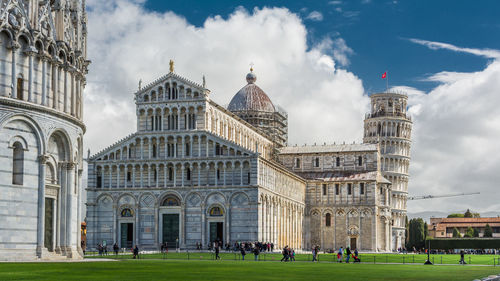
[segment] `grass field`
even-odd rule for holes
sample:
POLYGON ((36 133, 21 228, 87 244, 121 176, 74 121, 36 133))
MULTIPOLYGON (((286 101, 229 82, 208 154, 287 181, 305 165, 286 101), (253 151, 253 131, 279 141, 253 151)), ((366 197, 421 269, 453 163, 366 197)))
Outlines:
POLYGON ((390 280, 403 280, 407 281, 416 280, 465 280, 470 281, 474 279, 500 273, 500 267, 484 266, 455 266, 449 265, 437 266, 409 265, 365 264, 351 264, 296 262, 292 263, 241 261, 157 260, 124 260, 105 262, 43 263, 0 263, 0 280, 390 280))
MULTIPOLYGON (((427 255, 421 254, 359 254, 363 263, 386 263, 423 264, 427 259, 427 255)), ((161 259, 202 260, 214 260, 214 254, 207 252, 196 252, 188 253, 184 252, 178 253, 172 251, 167 254, 142 254, 140 258, 147 259, 161 259)), ((468 264, 479 265, 499 265, 499 261, 500 255, 466 255, 465 259, 468 264)), ((438 264, 446 264, 457 265, 460 259, 460 255, 431 255, 430 258, 433 263, 438 264)), ((283 256, 278 253, 271 253, 269 254, 263 253, 258 256, 261 261, 279 261, 283 256)), ((231 253, 221 252, 220 255, 223 260, 241 260, 241 256, 239 252, 235 253, 231 253)), ((336 262, 337 258, 335 254, 320 254, 319 257, 320 262, 336 262)), ((296 261, 312 261, 311 254, 296 254, 296 261)), ((122 259, 131 259, 131 254, 122 254, 117 256, 113 255, 103 256, 104 257, 122 259)), ((254 260, 253 254, 248 253, 245 259, 254 260)), ((99 258, 96 256, 86 256, 89 258, 99 258)))

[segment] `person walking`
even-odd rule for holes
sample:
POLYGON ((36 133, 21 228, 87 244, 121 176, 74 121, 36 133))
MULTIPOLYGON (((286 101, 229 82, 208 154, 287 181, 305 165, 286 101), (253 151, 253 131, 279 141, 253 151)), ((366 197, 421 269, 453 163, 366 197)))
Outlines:
POLYGON ((244 247, 240 247, 240 251, 242 258, 243 262, 246 254, 245 249, 244 247))
POLYGON ((295 261, 295 253, 294 249, 291 249, 290 260, 291 261, 295 261))
POLYGON ((317 253, 317 247, 313 247, 312 252, 312 262, 313 262, 317 261, 317 257, 316 259, 317 253))
POLYGON ((459 263, 462 264, 466 264, 464 257, 465 253, 464 250, 461 250, 460 253, 460 258, 461 258, 459 263))
POLYGON ((119 248, 119 247, 116 242, 115 242, 113 246, 113 250, 116 256, 117 254, 118 256, 119 248))
POLYGON ((133 259, 137 259, 135 258, 139 259, 139 249, 137 245, 135 245, 135 247, 133 249, 133 259))
POLYGON ((346 263, 349 263, 349 259, 350 259, 351 252, 349 247, 347 247, 346 250, 346 263))
POLYGON ((256 261, 258 261, 258 257, 260 253, 259 246, 256 245, 253 251, 254 253, 255 262, 256 261))
POLYGON ((219 243, 217 242, 214 243, 215 255, 215 259, 218 260, 220 259, 219 252, 220 250, 219 243))
POLYGON ((285 246, 283 249, 282 253, 283 257, 280 261, 283 262, 283 261, 287 262, 288 260, 288 251, 287 247, 289 246, 285 246))

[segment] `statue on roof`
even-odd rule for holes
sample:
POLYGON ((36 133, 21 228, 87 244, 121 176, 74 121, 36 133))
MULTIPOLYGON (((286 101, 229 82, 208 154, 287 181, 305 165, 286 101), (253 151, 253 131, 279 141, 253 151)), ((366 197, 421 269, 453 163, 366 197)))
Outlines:
POLYGON ((173 73, 174 71, 174 61, 172 60, 170 60, 169 64, 170 68, 170 72, 173 73))

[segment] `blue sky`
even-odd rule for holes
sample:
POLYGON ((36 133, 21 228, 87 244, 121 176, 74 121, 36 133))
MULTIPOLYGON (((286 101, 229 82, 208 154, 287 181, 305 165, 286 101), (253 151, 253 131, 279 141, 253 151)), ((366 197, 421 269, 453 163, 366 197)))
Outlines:
POLYGON ((313 44, 328 36, 333 38, 342 37, 354 52, 349 57, 350 65, 342 66, 362 78, 365 90, 369 93, 385 89, 385 82, 379 77, 385 70, 389 71, 389 85, 407 85, 426 91, 436 86, 434 82, 422 81, 430 75, 442 71, 474 72, 483 69, 489 61, 480 57, 441 50, 433 50, 406 40, 412 38, 443 42, 465 47, 500 49, 500 1, 432 1, 428 0, 410 1, 277 1, 192 1, 180 0, 162 1, 148 0, 145 5, 147 9, 160 12, 172 11, 185 17, 188 22, 196 26, 202 26, 207 17, 219 15, 226 19, 239 5, 251 11, 255 7, 285 7, 303 18, 308 31, 308 43, 313 44), (322 20, 306 19, 313 10, 321 13, 322 20))

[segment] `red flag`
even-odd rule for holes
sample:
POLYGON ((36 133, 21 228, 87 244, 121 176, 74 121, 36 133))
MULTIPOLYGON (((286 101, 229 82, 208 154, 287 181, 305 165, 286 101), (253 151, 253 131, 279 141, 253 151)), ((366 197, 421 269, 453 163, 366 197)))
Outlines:
POLYGON ((382 76, 382 79, 385 79, 387 77, 387 73, 385 71, 382 76))

